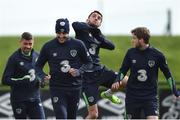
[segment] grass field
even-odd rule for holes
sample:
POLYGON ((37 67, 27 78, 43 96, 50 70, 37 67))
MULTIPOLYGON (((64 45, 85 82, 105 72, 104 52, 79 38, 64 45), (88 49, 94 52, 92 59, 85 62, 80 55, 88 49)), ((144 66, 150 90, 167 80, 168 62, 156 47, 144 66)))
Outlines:
MULTIPOLYGON (((152 36, 151 40, 150 41, 152 46, 156 47, 164 53, 167 59, 169 67, 176 81, 177 84, 178 82, 178 88, 180 88, 180 73, 179 75, 180 67, 180 56, 179 58, 180 52, 180 36, 169 37, 165 36, 152 36)), ((116 49, 112 51, 110 51, 102 49, 100 52, 100 56, 101 58, 102 64, 104 64, 108 67, 116 71, 118 71, 118 70, 126 52, 131 46, 131 37, 127 36, 108 36, 109 39, 113 41, 116 46, 116 49)), ((5 65, 9 56, 19 47, 19 37, 15 36, 8 37, 4 36, 1 36, 0 39, 0 56, 1 54, 0 61, 0 78, 2 78, 2 74, 4 70, 5 65)), ((54 38, 50 36, 36 36, 35 39, 35 44, 34 46, 35 50, 40 51, 41 48, 44 43, 52 38, 54 38)), ((165 84, 166 82, 165 78, 164 77, 160 71, 159 74, 159 80, 161 84, 165 84)), ((45 67, 45 71, 48 71, 47 66, 45 67)))

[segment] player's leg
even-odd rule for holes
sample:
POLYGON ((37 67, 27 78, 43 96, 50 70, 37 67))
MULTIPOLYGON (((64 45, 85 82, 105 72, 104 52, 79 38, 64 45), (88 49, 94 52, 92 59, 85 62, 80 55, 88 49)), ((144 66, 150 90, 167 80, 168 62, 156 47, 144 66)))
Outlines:
POLYGON ((117 91, 122 89, 126 87, 127 82, 129 78, 130 77, 126 76, 124 78, 120 83, 120 85, 118 89, 116 90, 109 89, 105 91, 104 91, 107 95, 110 94, 111 95, 115 93, 113 92, 117 92, 117 91))
POLYGON ((121 98, 117 98, 119 97, 113 94, 116 92, 114 92, 110 89, 109 88, 108 90, 101 92, 100 96, 101 94, 101 98, 104 98, 109 100, 113 103, 117 104, 121 104, 123 102, 119 99, 121 98))
POLYGON ((67 115, 67 119, 76 119, 78 107, 79 106, 79 102, 80 98, 81 90, 77 89, 79 90, 75 90, 71 91, 71 89, 68 93, 68 100, 67 115))
POLYGON ((129 77, 127 76, 125 76, 123 80, 120 82, 120 86, 119 86, 118 90, 115 90, 109 89, 105 91, 104 91, 107 95, 110 94, 111 95, 115 93, 113 92, 117 92, 117 91, 122 89, 125 88, 129 77))
POLYGON ((14 115, 15 119, 26 119, 27 117, 26 107, 26 103, 21 101, 22 102, 12 102, 11 100, 11 103, 14 115))
POLYGON ((45 119, 45 115, 44 110, 42 105, 41 100, 37 99, 36 100, 30 101, 28 105, 28 114, 30 119, 45 119))
POLYGON ((97 103, 98 95, 98 86, 95 82, 94 84, 87 84, 83 86, 83 97, 86 104, 88 110, 88 114, 85 119, 97 119, 98 117, 98 107, 96 103, 97 103))
POLYGON ((67 91, 65 90, 54 89, 50 89, 51 97, 51 102, 52 100, 53 109, 57 120, 58 119, 67 119, 67 103, 68 105, 67 100, 67 91))
POLYGON ((101 92, 101 96, 102 98, 106 98, 113 102, 113 103, 120 104, 121 104, 121 102, 119 98, 117 96, 113 95, 113 94, 119 90, 120 90, 126 86, 128 80, 128 76, 125 76, 123 80, 122 80, 118 90, 112 90, 110 87, 108 90, 101 92))
POLYGON ((156 99, 154 100, 152 100, 146 101, 144 105, 143 104, 144 108, 143 108, 145 113, 146 119, 153 120, 158 120, 158 114, 159 114, 158 110, 159 112, 158 107, 158 103, 156 99))
POLYGON ((158 116, 147 116, 147 118, 145 119, 150 120, 158 120, 158 116))
POLYGON ((95 104, 88 107, 88 114, 85 119, 97 119, 98 117, 98 108, 97 104, 95 104))
POLYGON ((117 73, 113 71, 106 68, 105 67, 102 71, 100 79, 101 79, 100 82, 101 85, 106 87, 109 88, 108 90, 104 91, 101 93, 101 97, 104 98, 108 99, 112 102, 117 104, 121 104, 122 103, 121 101, 117 96, 113 95, 114 93, 118 91, 118 88, 115 92, 115 90, 111 90, 111 87, 114 82, 115 82, 117 75, 117 73))
POLYGON ((141 103, 130 103, 126 102, 125 105, 126 110, 125 115, 125 119, 140 119, 141 118, 141 114, 142 108, 141 107, 141 103))

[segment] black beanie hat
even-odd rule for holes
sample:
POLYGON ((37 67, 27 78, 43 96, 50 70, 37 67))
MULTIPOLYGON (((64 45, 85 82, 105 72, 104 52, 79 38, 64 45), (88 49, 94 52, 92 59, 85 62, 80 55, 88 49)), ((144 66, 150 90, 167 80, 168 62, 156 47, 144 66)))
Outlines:
POLYGON ((55 30, 56 33, 62 32, 70 34, 69 33, 69 22, 67 18, 63 19, 65 18, 61 18, 56 21, 55 30))

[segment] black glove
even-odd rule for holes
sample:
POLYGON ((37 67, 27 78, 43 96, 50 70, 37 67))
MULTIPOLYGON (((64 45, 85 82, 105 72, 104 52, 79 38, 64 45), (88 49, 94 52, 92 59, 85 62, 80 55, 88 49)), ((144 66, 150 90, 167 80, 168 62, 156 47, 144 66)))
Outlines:
POLYGON ((90 31, 93 36, 96 37, 102 35, 101 30, 97 28, 92 28, 90 31))

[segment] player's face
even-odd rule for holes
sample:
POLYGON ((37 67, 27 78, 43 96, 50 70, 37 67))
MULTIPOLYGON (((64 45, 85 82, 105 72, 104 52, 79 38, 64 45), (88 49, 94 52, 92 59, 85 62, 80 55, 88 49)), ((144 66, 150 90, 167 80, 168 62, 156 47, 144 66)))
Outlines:
POLYGON ((60 32, 58 33, 56 33, 58 41, 61 43, 64 43, 67 39, 69 36, 69 34, 68 33, 60 32))
POLYGON ((140 42, 136 35, 132 34, 132 42, 131 40, 133 47, 138 48, 142 47, 141 46, 140 42))
POLYGON ((34 40, 33 39, 29 40, 24 39, 20 40, 21 51, 22 50, 25 54, 29 54, 27 53, 31 52, 32 49, 34 44, 34 40))
POLYGON ((90 17, 87 19, 87 23, 93 26, 97 27, 101 26, 102 19, 101 15, 95 12, 93 13, 92 13, 90 17))

